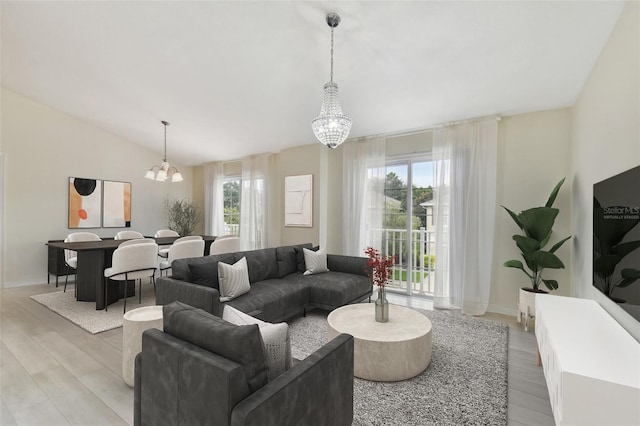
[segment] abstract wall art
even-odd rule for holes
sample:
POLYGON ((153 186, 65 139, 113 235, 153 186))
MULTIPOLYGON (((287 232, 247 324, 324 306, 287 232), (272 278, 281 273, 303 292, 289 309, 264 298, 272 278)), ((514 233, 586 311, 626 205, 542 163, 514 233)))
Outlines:
POLYGON ((312 216, 313 184, 312 175, 300 175, 298 176, 291 176, 285 177, 285 226, 300 227, 312 227, 312 216))
POLYGON ((69 184, 68 226, 70 229, 87 228, 99 228, 101 221, 101 196, 102 184, 101 180, 72 177, 69 177, 69 184))
POLYGON ((102 226, 106 228, 118 228, 131 226, 131 182, 106 181, 106 179, 103 184, 103 205, 102 226))

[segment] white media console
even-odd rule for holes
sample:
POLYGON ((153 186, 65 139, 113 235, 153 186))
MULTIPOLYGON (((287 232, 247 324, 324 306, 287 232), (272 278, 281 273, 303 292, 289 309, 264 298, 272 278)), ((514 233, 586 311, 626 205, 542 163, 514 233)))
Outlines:
POLYGON ((539 354, 543 367, 556 425, 640 425, 640 344, 625 330, 594 300, 546 295, 536 295, 536 320, 535 329, 539 354))

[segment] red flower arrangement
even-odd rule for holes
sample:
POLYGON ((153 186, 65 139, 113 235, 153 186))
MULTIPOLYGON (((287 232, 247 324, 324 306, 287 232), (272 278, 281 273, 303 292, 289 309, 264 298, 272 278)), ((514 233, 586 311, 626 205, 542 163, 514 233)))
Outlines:
POLYGON ((374 284, 380 287, 384 287, 389 280, 391 275, 391 269, 395 263, 395 256, 382 256, 378 250, 372 247, 367 247, 365 253, 369 258, 367 265, 371 267, 371 272, 369 276, 371 277, 374 284))

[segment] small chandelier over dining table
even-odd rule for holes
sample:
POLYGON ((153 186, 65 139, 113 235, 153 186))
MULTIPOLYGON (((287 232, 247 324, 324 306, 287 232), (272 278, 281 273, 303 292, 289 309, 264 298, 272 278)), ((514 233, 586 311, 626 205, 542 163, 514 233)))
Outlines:
POLYGON ((164 125, 164 153, 163 162, 159 165, 155 165, 147 171, 145 178, 153 180, 165 182, 169 178, 170 182, 180 182, 184 180, 182 175, 176 167, 171 167, 167 160, 166 149, 166 128, 170 123, 164 120, 160 122, 164 125))
POLYGON ((341 144, 348 137, 352 124, 352 119, 342 113, 338 91, 338 85, 333 82, 333 74, 334 30, 340 22, 340 16, 333 12, 326 15, 326 21, 331 29, 331 49, 330 53, 331 57, 330 81, 324 85, 324 89, 323 100, 320 113, 312 122, 312 130, 319 141, 329 148, 334 148, 341 144))

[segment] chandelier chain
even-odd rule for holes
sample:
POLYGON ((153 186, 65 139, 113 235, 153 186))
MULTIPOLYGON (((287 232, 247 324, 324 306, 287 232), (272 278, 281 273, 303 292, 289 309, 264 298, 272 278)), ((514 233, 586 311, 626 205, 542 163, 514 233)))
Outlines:
POLYGON ((163 161, 165 162, 167 161, 166 158, 167 158, 166 151, 167 151, 166 144, 167 136, 166 138, 167 130, 167 124, 163 122, 164 126, 164 157, 163 161))
POLYGON ((334 27, 331 27, 331 38, 330 63, 330 82, 333 82, 333 65, 334 45, 334 27))

